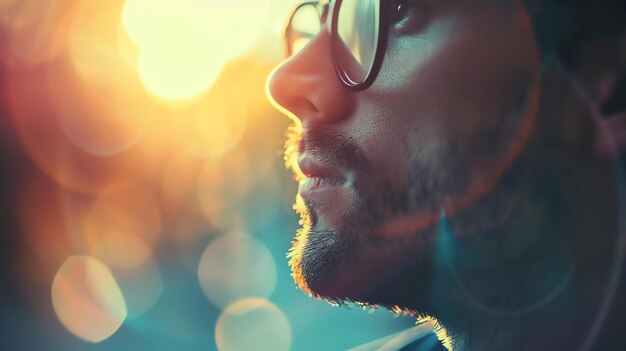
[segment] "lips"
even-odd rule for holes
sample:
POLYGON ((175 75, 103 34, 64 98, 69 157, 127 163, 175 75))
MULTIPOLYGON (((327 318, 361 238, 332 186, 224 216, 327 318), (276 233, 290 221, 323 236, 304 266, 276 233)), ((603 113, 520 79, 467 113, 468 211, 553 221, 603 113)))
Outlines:
POLYGON ((304 196, 311 195, 315 192, 320 191, 335 186, 343 185, 346 179, 344 175, 335 168, 321 162, 310 155, 303 154, 298 157, 298 164, 300 169, 306 178, 299 182, 299 193, 304 196))

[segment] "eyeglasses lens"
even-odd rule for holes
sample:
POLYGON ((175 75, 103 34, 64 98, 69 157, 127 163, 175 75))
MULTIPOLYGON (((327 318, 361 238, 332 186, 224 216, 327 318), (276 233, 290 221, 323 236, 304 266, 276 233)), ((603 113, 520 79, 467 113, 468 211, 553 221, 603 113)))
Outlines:
POLYGON ((320 10, 316 4, 304 4, 298 8, 291 19, 291 31, 289 41, 291 55, 297 54, 299 51, 307 45, 309 41, 321 31, 320 10))
POLYGON ((379 0, 342 0, 336 23, 338 36, 340 40, 336 44, 335 55, 342 69, 349 81, 355 84, 359 84, 365 81, 373 66, 378 43, 379 21, 380 13, 379 0))

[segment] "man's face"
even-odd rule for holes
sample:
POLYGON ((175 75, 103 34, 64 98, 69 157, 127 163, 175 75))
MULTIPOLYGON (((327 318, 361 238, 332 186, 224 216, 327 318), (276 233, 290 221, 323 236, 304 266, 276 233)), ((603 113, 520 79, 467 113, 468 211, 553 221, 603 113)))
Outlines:
POLYGON ((305 224, 294 245, 291 262, 297 282, 305 291, 334 300, 357 300, 381 304, 401 304, 405 302, 382 297, 380 290, 392 290, 408 279, 418 282, 411 293, 417 298, 430 288, 434 229, 444 211, 449 216, 466 211, 492 190, 523 149, 534 120, 539 60, 528 16, 516 1, 418 1, 400 1, 410 7, 402 19, 391 26, 382 67, 372 86, 361 92, 352 92, 342 86, 334 71, 328 32, 324 30, 301 51, 277 69, 271 78, 269 89, 274 101, 294 117, 295 127, 287 157, 299 178, 299 206, 305 224))

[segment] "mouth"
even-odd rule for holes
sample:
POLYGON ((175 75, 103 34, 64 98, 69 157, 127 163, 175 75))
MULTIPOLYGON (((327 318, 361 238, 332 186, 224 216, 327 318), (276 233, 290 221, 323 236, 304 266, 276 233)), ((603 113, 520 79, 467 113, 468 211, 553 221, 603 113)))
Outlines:
POLYGON ((329 177, 311 177, 309 178, 305 178, 299 182, 299 187, 298 192, 305 198, 309 197, 313 195, 318 192, 324 191, 334 187, 343 186, 345 179, 338 177, 327 178, 329 177))
POLYGON ((305 177, 299 183, 299 194, 305 198, 314 197, 313 196, 340 186, 344 185, 346 181, 346 177, 339 171, 330 165, 320 162, 309 155, 304 154, 298 157, 298 164, 305 177))

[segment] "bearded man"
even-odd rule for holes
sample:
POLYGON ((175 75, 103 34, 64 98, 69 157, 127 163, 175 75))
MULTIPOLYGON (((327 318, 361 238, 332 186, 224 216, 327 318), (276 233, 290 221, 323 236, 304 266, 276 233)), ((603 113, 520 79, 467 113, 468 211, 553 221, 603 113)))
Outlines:
POLYGON ((304 221, 288 256, 297 285, 310 295, 336 303, 355 302, 384 307, 437 321, 442 344, 453 350, 624 350, 626 344, 619 333, 612 333, 619 319, 608 312, 624 305, 616 291, 621 275, 623 247, 622 173, 618 153, 626 138, 626 8, 618 1, 585 2, 552 0, 338 0, 304 3, 292 15, 285 33, 289 59, 272 73, 267 88, 277 107, 294 120, 285 158, 300 184, 296 205, 304 221))

